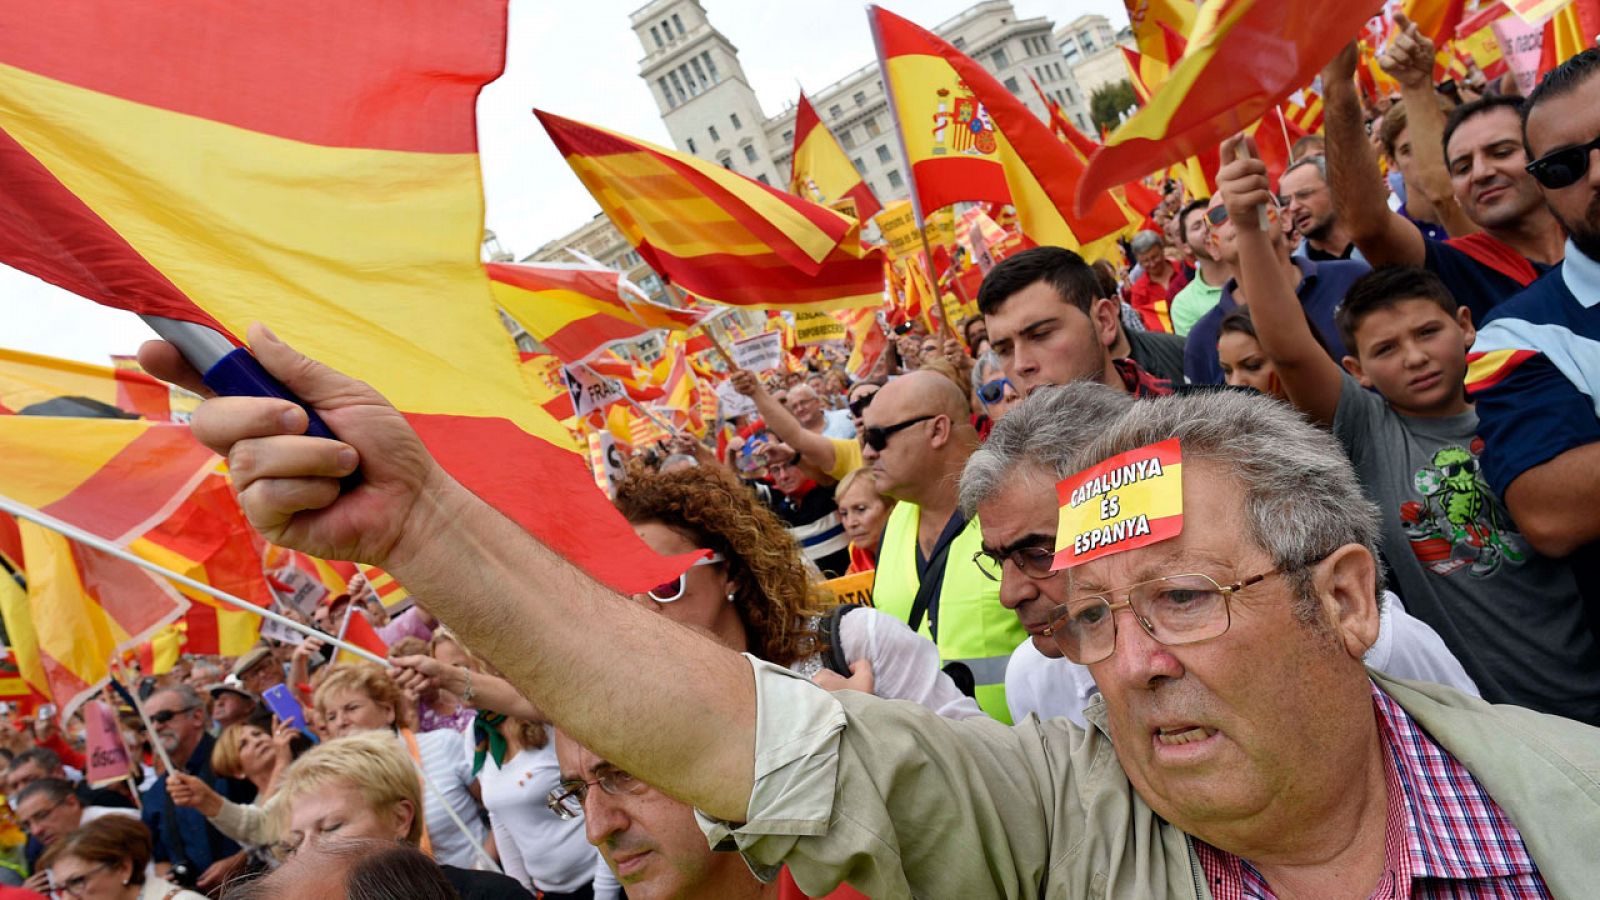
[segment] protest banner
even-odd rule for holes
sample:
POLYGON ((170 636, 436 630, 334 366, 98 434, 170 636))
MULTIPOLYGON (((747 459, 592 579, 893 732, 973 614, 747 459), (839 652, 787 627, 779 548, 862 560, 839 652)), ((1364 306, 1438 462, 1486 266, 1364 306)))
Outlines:
POLYGON ((1059 482, 1057 489, 1060 508, 1053 569, 1069 568, 1106 555, 1151 544, 1179 535, 1182 529, 1182 470, 1179 440, 1175 438, 1119 454, 1059 482))
POLYGON ((783 337, 781 332, 765 332, 756 336, 735 342, 731 348, 731 354, 737 367, 758 373, 774 370, 781 366, 783 354, 783 337))
POLYGON ((883 239, 886 243, 891 258, 897 260, 904 259, 920 249, 921 236, 918 231, 913 210, 910 201, 902 200, 887 205, 875 218, 883 239))
POLYGON ((732 419, 742 416, 758 414, 754 400, 734 389, 731 382, 725 380, 716 388, 716 395, 718 399, 720 414, 723 419, 732 419))
POLYGON ((841 603, 868 606, 874 606, 872 590, 876 572, 870 570, 834 578, 823 582, 823 586, 829 589, 841 603))
POLYGON ((567 387, 575 414, 580 417, 626 399, 625 389, 618 380, 597 375, 587 366, 563 366, 562 377, 567 387))
POLYGON ((832 340, 842 340, 847 336, 844 324, 828 312, 815 312, 797 311, 795 315, 794 329, 795 339, 798 345, 817 344, 832 340))
POLYGON ((1543 43, 1543 29, 1530 24, 1518 16, 1506 16, 1491 23, 1491 28, 1502 54, 1514 77, 1520 91, 1525 97, 1536 86, 1543 43))
POLYGON ((291 564, 272 571, 268 573, 268 583, 278 601, 286 608, 291 607, 308 617, 330 593, 326 585, 309 573, 291 564))
POLYGON ((99 787, 130 776, 130 758, 121 738, 119 722, 112 708, 102 701, 90 701, 83 706, 87 756, 86 779, 92 786, 99 787))

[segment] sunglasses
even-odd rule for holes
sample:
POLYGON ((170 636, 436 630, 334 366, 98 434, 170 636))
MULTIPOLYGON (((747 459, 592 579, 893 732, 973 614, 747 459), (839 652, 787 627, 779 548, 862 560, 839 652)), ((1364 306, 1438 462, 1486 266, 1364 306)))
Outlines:
POLYGON ((1206 221, 1213 226, 1219 226, 1228 221, 1229 217, 1227 207, 1219 205, 1206 211, 1206 221))
POLYGON ((1588 172, 1591 154, 1600 147, 1600 136, 1586 144, 1558 149, 1527 164, 1524 168, 1544 187, 1550 189, 1566 188, 1578 182, 1588 172))
POLYGON ((164 725, 179 716, 199 708, 195 706, 190 706, 174 710, 163 710, 149 715, 150 722, 155 725, 164 725))
POLYGON ((934 418, 934 415, 924 415, 891 426, 883 427, 875 426, 864 428, 861 433, 861 440, 864 445, 878 452, 885 450, 891 436, 909 427, 934 418))
POLYGON ((848 407, 853 416, 859 417, 863 415, 865 411, 871 403, 877 392, 876 390, 860 395, 854 400, 849 402, 848 407))
POLYGON ((1011 385, 1007 378, 1001 378, 981 384, 977 390, 978 399, 986 406, 997 403, 1004 397, 1004 388, 1011 385))
MULTIPOLYGON (((687 570, 674 580, 658 585, 647 592, 649 597, 659 603, 670 603, 679 600, 685 591, 686 587, 687 570)), ((725 558, 720 554, 714 553, 710 556, 696 561, 689 567, 691 568, 723 562, 725 558)))

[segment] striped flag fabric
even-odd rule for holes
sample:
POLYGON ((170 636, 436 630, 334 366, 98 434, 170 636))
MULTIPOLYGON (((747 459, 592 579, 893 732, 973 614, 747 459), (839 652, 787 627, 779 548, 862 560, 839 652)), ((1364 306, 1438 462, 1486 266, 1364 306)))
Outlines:
POLYGON ((1140 219, 1107 192, 1079 214, 1072 214, 1072 200, 1085 165, 1018 99, 980 65, 938 36, 875 5, 868 10, 883 76, 913 175, 911 196, 919 224, 931 212, 959 201, 980 200, 1013 204, 1023 233, 1036 242, 1074 249, 1093 257, 1113 255, 1115 238, 1140 219))
POLYGON ((101 366, 0 347, 0 414, 80 415, 118 411, 127 416, 135 416, 157 421, 173 420, 175 397, 187 396, 180 408, 187 413, 199 399, 133 368, 101 366), (88 400, 100 406, 83 408, 81 400, 88 400))
POLYGON ((1223 139, 1250 126, 1294 91, 1310 82, 1347 41, 1356 36, 1382 5, 1382 0, 1335 3, 1286 3, 1273 0, 1220 0, 1201 6, 1185 54, 1147 104, 1109 136, 1103 148, 1094 155, 1077 187, 1076 208, 1086 209, 1108 189, 1217 147, 1223 139))
POLYGON ((737 307, 819 309, 872 305, 882 301, 875 252, 861 249, 858 222, 831 209, 785 193, 710 162, 587 124, 535 109, 537 117, 564 158, 619 231, 651 267, 677 287, 708 301, 737 307))
POLYGON ((1151 90, 1157 89, 1182 57, 1186 40, 1195 23, 1197 6, 1192 0, 1123 0, 1139 52, 1136 84, 1141 84, 1151 90))
POLYGON ((806 199, 829 206, 862 222, 868 221, 883 207, 830 130, 821 121, 805 93, 801 91, 796 111, 790 192, 806 199))
POLYGON ((208 325, 233 338, 259 320, 303 352, 372 385, 401 409, 433 455, 457 480, 595 576, 626 592, 671 577, 684 563, 657 557, 586 482, 563 428, 533 403, 479 258, 483 213, 474 113, 477 92, 504 68, 505 0, 416 0, 399 6, 374 0, 215 4, 193 0, 129 0, 109 16, 95 0, 60 0, 49 4, 0 7, 0 178, 0 260, 108 306, 208 325))
POLYGON ((580 363, 615 342, 635 340, 657 329, 682 330, 696 326, 706 314, 701 310, 672 308, 652 302, 615 270, 582 264, 536 263, 487 263, 495 299, 503 309, 553 353, 567 363, 580 363))

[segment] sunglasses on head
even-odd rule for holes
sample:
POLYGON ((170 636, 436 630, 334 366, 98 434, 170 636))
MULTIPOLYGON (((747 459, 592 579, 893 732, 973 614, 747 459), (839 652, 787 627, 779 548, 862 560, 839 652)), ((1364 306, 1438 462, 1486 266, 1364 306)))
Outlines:
POLYGON ((1586 144, 1558 149, 1527 164, 1524 168, 1544 187, 1550 189, 1562 189, 1576 183, 1588 173, 1591 153, 1600 148, 1600 136, 1586 144))
POLYGON ((979 386, 977 393, 979 400, 986 405, 992 405, 1000 401, 1004 395, 1004 389, 1011 384, 1007 378, 1002 377, 998 379, 989 381, 979 386))
MULTIPOLYGON (((659 603, 670 603, 679 600, 685 591, 687 570, 674 580, 658 585, 647 592, 649 597, 659 603)), ((709 556, 696 561, 689 567, 691 568, 723 562, 725 558, 720 554, 714 553, 709 556)))

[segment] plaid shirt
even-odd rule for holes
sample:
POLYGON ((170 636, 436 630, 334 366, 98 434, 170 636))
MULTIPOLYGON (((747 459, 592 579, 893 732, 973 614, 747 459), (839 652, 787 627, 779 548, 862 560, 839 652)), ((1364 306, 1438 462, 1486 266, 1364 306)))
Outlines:
MULTIPOLYGON (((1387 801, 1384 872, 1371 896, 1376 900, 1408 898, 1545 898, 1551 896, 1515 826, 1465 767, 1435 742, 1394 700, 1373 685, 1372 692, 1384 748, 1387 801)), ((1276 895, 1251 863, 1197 840, 1194 845, 1213 897, 1217 900, 1275 900, 1276 895)))
POLYGON ((1112 364, 1130 395, 1136 398, 1147 398, 1171 395, 1174 391, 1170 381, 1156 376, 1145 370, 1130 358, 1112 359, 1112 364))

